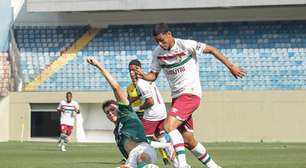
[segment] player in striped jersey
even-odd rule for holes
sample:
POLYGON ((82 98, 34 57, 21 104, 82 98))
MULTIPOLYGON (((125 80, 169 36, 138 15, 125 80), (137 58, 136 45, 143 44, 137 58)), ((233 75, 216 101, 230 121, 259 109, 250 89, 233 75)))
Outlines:
POLYGON ((172 106, 165 121, 165 129, 168 133, 175 148, 180 167, 182 168, 191 167, 186 163, 185 146, 205 165, 210 168, 220 168, 211 158, 202 144, 201 144, 194 138, 193 131, 192 113, 199 107, 201 99, 201 88, 199 70, 199 55, 206 53, 212 54, 216 58, 222 62, 236 78, 246 76, 246 71, 230 62, 219 50, 212 46, 192 40, 187 40, 174 38, 166 23, 156 24, 153 30, 153 35, 158 46, 156 48, 153 52, 153 58, 150 72, 145 75, 141 69, 135 71, 137 72, 138 78, 142 78, 149 81, 155 81, 157 78, 160 71, 163 70, 171 89, 172 101, 172 106))
POLYGON ((155 83, 156 82, 151 82, 141 79, 137 79, 134 71, 137 68, 141 68, 141 62, 135 58, 134 60, 130 61, 129 66, 129 70, 131 79, 136 89, 137 96, 129 97, 130 103, 137 100, 143 102, 141 105, 133 107, 135 111, 144 111, 143 117, 141 118, 145 131, 145 133, 151 145, 155 148, 159 148, 160 153, 163 158, 164 165, 170 164, 167 158, 167 155, 163 149, 164 147, 168 154, 170 159, 173 160, 175 166, 177 162, 173 155, 174 151, 172 146, 168 146, 166 139, 167 136, 164 131, 163 122, 167 115, 167 113, 164 101, 155 83), (162 143, 156 143, 156 141, 164 142, 162 143), (167 145, 160 146, 164 144, 167 145))
POLYGON ((60 147, 62 151, 66 151, 66 149, 65 147, 69 141, 69 137, 71 134, 74 126, 76 114, 80 113, 79 106, 79 105, 76 101, 72 100, 72 94, 71 92, 67 92, 66 95, 66 100, 61 101, 58 107, 57 106, 57 111, 61 113, 60 123, 61 129, 61 133, 59 139, 59 147, 60 147))

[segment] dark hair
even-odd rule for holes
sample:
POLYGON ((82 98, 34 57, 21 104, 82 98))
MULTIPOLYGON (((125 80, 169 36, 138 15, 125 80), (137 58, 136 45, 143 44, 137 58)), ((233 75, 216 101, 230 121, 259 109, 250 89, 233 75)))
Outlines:
POLYGON ((138 59, 134 59, 129 62, 129 67, 131 65, 135 65, 139 67, 141 67, 141 63, 138 59))
POLYGON ((66 96, 70 94, 72 97, 72 92, 68 91, 67 93, 66 91, 66 96))
POLYGON ((153 36, 156 36, 160 34, 165 33, 170 31, 168 25, 165 23, 158 23, 160 24, 156 24, 154 27, 153 32, 152 31, 153 36))
POLYGON ((104 108, 110 105, 110 104, 114 104, 117 105, 117 102, 115 100, 109 99, 111 100, 108 100, 104 102, 103 101, 102 108, 104 112, 104 108))

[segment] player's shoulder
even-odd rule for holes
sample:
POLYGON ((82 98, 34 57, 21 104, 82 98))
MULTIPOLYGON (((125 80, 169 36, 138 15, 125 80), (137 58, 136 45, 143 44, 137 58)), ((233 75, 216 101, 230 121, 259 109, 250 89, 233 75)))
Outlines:
POLYGON ((138 79, 136 84, 139 88, 139 86, 150 85, 150 82, 143 79, 138 79))
POLYGON ((179 46, 183 46, 190 45, 197 43, 197 41, 190 39, 182 39, 176 38, 176 40, 175 38, 176 42, 179 46))
POLYGON ((71 103, 75 105, 78 105, 78 102, 74 100, 72 100, 71 103))
POLYGON ((127 86, 127 90, 128 92, 134 89, 135 87, 133 83, 132 82, 127 86))
POLYGON ((157 46, 156 46, 152 53, 153 56, 157 56, 160 55, 161 52, 163 52, 163 50, 159 45, 157 46))

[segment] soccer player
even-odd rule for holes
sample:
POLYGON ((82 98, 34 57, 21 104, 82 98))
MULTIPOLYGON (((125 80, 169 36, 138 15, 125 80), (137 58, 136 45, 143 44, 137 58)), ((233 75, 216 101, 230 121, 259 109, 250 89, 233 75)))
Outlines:
POLYGON ((68 144, 69 140, 69 136, 71 135, 75 121, 76 114, 80 114, 79 105, 76 101, 72 100, 72 94, 71 92, 67 92, 66 95, 66 100, 62 100, 59 105, 57 109, 57 111, 61 113, 60 123, 61 129, 61 133, 59 139, 59 146, 61 149, 61 151, 66 151, 66 150, 65 146, 68 144))
POLYGON ((103 103, 102 108, 108 119, 115 124, 114 134, 118 148, 125 158, 127 158, 125 165, 121 166, 125 168, 127 167, 136 168, 140 167, 145 164, 155 164, 156 160, 156 154, 154 148, 148 144, 142 124, 138 117, 131 107, 127 98, 117 82, 111 75, 104 67, 104 66, 93 57, 88 57, 87 62, 92 65, 99 69, 101 73, 112 87, 114 95, 117 100, 108 100, 103 103))
POLYGON ((245 70, 231 63, 217 48, 197 41, 174 38, 166 23, 162 23, 156 24, 153 30, 153 35, 155 40, 158 45, 153 52, 153 57, 150 71, 146 74, 140 69, 136 70, 137 77, 150 81, 155 81, 160 71, 163 70, 171 89, 172 102, 172 106, 165 121, 165 129, 168 133, 175 148, 180 167, 191 167, 186 163, 185 146, 205 165, 209 168, 219 168, 219 167, 208 154, 204 146, 195 139, 193 133, 192 113, 199 107, 201 99, 201 88, 199 70, 199 56, 204 53, 204 54, 208 53, 212 55, 226 66, 235 78, 242 77, 247 74, 245 70))
POLYGON ((144 114, 141 120, 143 124, 146 136, 150 143, 154 148, 159 148, 162 158, 163 156, 163 161, 166 166, 169 162, 167 158, 167 154, 165 152, 162 148, 165 148, 168 152, 169 157, 172 161, 174 159, 173 154, 173 147, 168 145, 166 139, 164 132, 163 122, 167 115, 165 104, 157 87, 155 82, 151 82, 141 79, 137 79, 135 73, 136 68, 141 68, 141 62, 135 58, 134 60, 130 61, 129 66, 129 71, 133 86, 134 86, 138 96, 130 97, 130 102, 139 100, 144 103, 139 106, 133 107, 134 111, 144 111, 144 114), (164 143, 157 143, 154 141, 159 141, 164 143), (162 146, 159 144, 165 144, 162 146))
MULTIPOLYGON (((136 86, 135 85, 136 81, 132 81, 128 86, 126 90, 127 91, 128 99, 130 103, 130 105, 134 108, 141 106, 143 103, 143 102, 140 98, 137 92, 136 86)), ((136 113, 138 116, 140 120, 142 120, 144 113, 144 109, 140 110, 137 110, 136 113)))

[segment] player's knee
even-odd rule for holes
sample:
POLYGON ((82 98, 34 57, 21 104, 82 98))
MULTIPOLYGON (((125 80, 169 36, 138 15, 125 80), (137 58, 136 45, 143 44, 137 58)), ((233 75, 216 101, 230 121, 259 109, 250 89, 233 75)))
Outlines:
POLYGON ((188 141, 188 146, 186 148, 190 150, 194 149, 197 145, 198 142, 194 139, 192 140, 189 142, 188 141))
POLYGON ((143 162, 148 164, 153 162, 151 157, 150 156, 150 155, 145 152, 143 152, 140 156, 138 162, 143 162))
POLYGON ((169 117, 165 120, 164 125, 164 129, 168 132, 170 132, 178 128, 178 127, 181 123, 182 122, 178 120, 174 117, 169 117))
POLYGON ((164 125, 164 129, 168 132, 170 132, 176 129, 175 127, 168 122, 165 122, 164 125))
POLYGON ((185 144, 185 147, 190 150, 194 149, 196 146, 198 142, 196 140, 193 135, 189 134, 191 135, 186 136, 186 135, 187 134, 183 135, 185 144))

